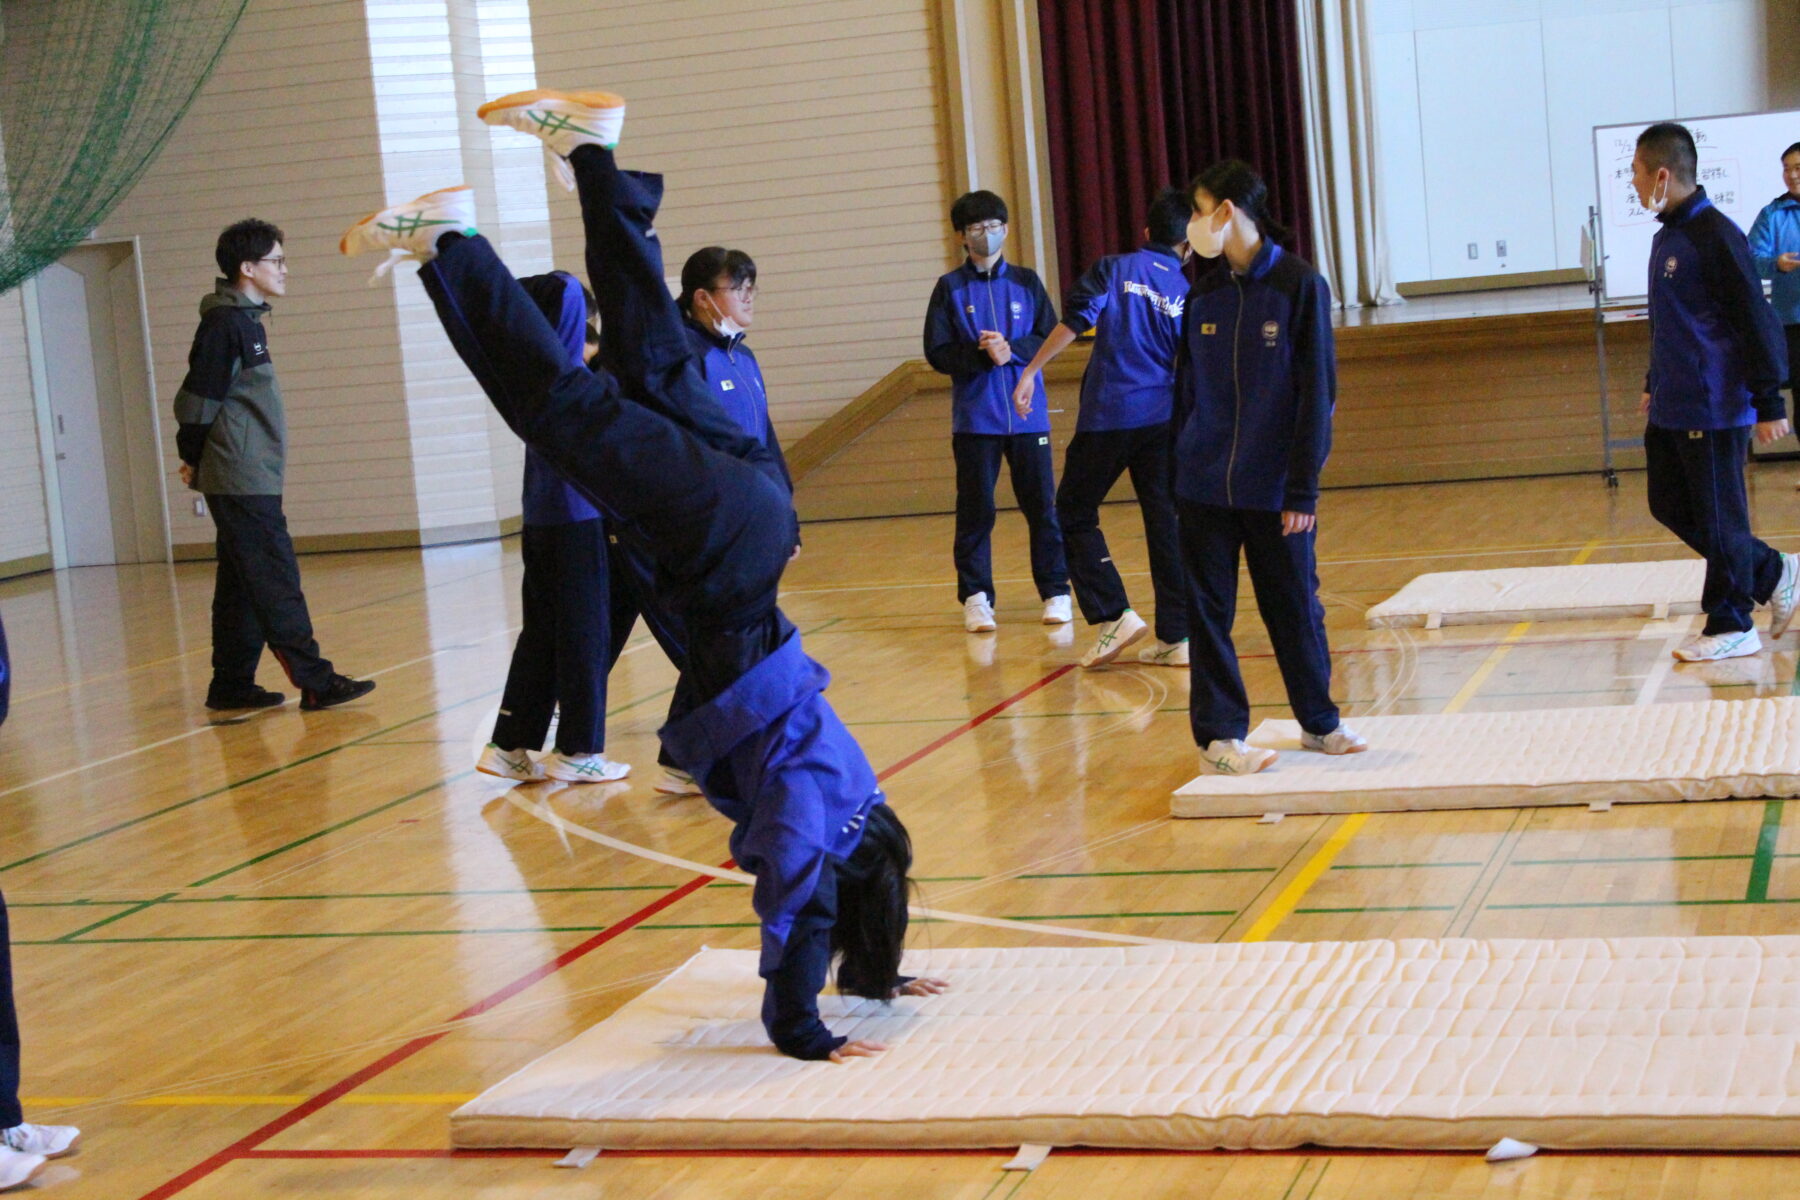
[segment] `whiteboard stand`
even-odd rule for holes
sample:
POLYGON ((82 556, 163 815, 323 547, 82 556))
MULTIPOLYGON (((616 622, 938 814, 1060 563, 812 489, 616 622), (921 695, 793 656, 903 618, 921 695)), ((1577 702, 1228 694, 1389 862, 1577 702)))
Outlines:
POLYGON ((1613 459, 1613 450, 1633 448, 1637 445, 1636 439, 1623 439, 1616 443, 1612 435, 1610 414, 1608 360, 1605 339, 1604 295, 1605 291, 1605 257, 1599 247, 1600 212, 1597 206, 1590 206, 1587 226, 1583 229, 1582 248, 1588 288, 1593 299, 1596 337, 1596 355, 1603 456, 1603 478, 1607 487, 1617 489, 1619 482, 1613 459))

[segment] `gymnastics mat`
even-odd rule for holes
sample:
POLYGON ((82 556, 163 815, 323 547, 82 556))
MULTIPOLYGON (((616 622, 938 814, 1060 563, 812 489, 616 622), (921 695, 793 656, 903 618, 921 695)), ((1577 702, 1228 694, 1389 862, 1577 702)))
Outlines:
POLYGON ((615 1014, 501 1082, 451 1115, 453 1143, 463 1148, 744 1149, 1000 1148, 1027 1144, 1186 1149, 1323 1146, 1482 1150, 1506 1136, 1553 1148, 1800 1150, 1800 936, 1534 940, 1429 940, 933 950, 908 962, 951 981, 949 994, 882 1005, 824 996, 821 1011, 836 1033, 888 1043, 888 1053, 842 1066, 785 1059, 768 1046, 757 1016, 762 993, 754 951, 705 950, 615 1014))
POLYGON ((1783 697, 1741 700, 1354 718, 1354 727, 1369 741, 1369 751, 1335 757, 1300 749, 1300 727, 1289 720, 1265 720, 1250 736, 1251 743, 1283 751, 1276 764, 1260 773, 1242 776, 1199 775, 1173 793, 1170 815, 1188 817, 1541 806, 1800 796, 1800 698, 1783 697))
POLYGON ((1431 573, 1416 577, 1393 596, 1369 609, 1364 617, 1369 628, 1415 627, 1630 616, 1661 618, 1698 612, 1705 571, 1704 560, 1696 558, 1670 561, 1571 565, 1431 573))

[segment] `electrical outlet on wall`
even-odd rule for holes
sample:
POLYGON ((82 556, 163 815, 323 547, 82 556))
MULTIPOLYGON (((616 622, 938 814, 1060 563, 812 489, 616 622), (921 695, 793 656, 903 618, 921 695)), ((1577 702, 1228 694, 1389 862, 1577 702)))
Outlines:
POLYGON ((205 502, 203 498, 196 497, 193 501, 193 505, 194 515, 198 517, 206 515, 205 502))
POLYGON ((1472 260, 1478 259, 1479 255, 1478 243, 1472 242, 1467 244, 1467 250, 1468 258, 1472 260))
POLYGON ((1505 240, 1501 239, 1496 241, 1496 253, 1497 257, 1503 258, 1507 256, 1507 244, 1505 240))

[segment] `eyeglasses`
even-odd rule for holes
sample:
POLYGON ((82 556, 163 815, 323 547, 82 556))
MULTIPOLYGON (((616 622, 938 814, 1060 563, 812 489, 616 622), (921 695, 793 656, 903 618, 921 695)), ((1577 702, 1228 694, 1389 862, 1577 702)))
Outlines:
POLYGON ((1000 232, 1006 228, 1006 221, 991 220, 986 222, 966 226, 963 231, 967 235, 974 235, 1000 232))
POLYGON ((738 285, 722 287, 716 287, 708 290, 716 292, 725 292, 732 295, 742 302, 753 300, 759 290, 755 281, 747 281, 738 285))
POLYGON ((271 263, 279 269, 285 269, 287 262, 286 256, 273 256, 261 258, 254 261, 271 263))

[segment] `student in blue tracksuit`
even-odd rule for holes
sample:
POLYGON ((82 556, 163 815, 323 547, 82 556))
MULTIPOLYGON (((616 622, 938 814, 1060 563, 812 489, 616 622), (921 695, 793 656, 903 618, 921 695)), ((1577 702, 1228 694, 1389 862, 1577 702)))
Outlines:
POLYGON ((755 355, 744 341, 754 319, 758 269, 752 258, 742 250, 710 246, 694 252, 683 266, 678 306, 686 320, 690 343, 701 362, 702 373, 716 400, 749 436, 754 437, 773 453, 786 474, 787 468, 771 419, 765 382, 755 355))
MULTIPOLYGON (((624 778, 630 767, 604 756, 607 672, 613 657, 609 652, 609 570, 604 528, 598 510, 528 446, 524 462, 521 547, 524 569, 521 584, 522 620, 491 740, 476 763, 479 772, 524 782, 547 778, 577 783, 606 782, 624 778), (553 714, 558 718, 555 751, 543 761, 534 761, 529 752, 542 748, 553 714)), ((599 339, 589 323, 592 306, 581 283, 567 272, 555 272, 518 281, 554 328, 571 364, 584 365, 598 351, 599 339)))
POLYGON ((1002 254, 1009 219, 1005 202, 992 192, 975 191, 958 198, 951 209, 951 222, 968 256, 963 266, 939 278, 927 308, 923 339, 926 358, 935 370, 952 377, 952 442, 957 484, 954 560, 967 631, 989 632, 995 629, 990 540, 996 513, 993 496, 1002 458, 1008 463, 1013 491, 1029 527, 1032 569, 1046 624, 1064 624, 1072 618, 1062 536, 1054 509, 1054 478, 1047 407, 1040 382, 1031 414, 1021 419, 1014 410, 1011 396, 1025 364, 1035 355, 1057 323, 1053 305, 1036 272, 1007 263, 1002 254))
POLYGON ((1696 180, 1697 151, 1689 130, 1676 123, 1660 123, 1640 133, 1632 165, 1632 183, 1646 209, 1659 215, 1649 266, 1650 364, 1640 405, 1648 420, 1645 436, 1648 499, 1652 515, 1704 559, 1708 565, 1700 604, 1708 617, 1702 630, 1673 651, 1679 661, 1711 661, 1754 654, 1762 647, 1752 619, 1756 605, 1771 604, 1771 637, 1784 635, 1794 615, 1800 577, 1800 559, 1776 551, 1752 535, 1744 470, 1752 437, 1766 445, 1790 429, 1780 391, 1788 367, 1780 325, 1763 295, 1745 236, 1731 220, 1714 207, 1696 180))
POLYGON ((484 120, 534 133, 569 164, 581 199, 589 273, 605 331, 599 370, 572 368, 548 324, 474 227, 474 201, 468 188, 445 189, 374 214, 345 233, 345 252, 397 249, 425 261, 420 276, 458 353, 510 427, 595 503, 621 541, 642 550, 654 564, 655 593, 684 623, 697 708, 661 730, 663 744, 734 826, 729 844, 737 862, 756 877, 751 900, 761 922, 765 1026, 778 1049, 797 1058, 841 1060, 883 1048, 834 1036, 818 1017, 817 999, 836 957, 839 989, 876 999, 942 990, 943 983, 899 976, 911 852, 904 828, 886 805, 866 757, 822 696, 829 675, 803 653, 798 634, 776 606, 776 588, 794 542, 791 500, 773 455, 739 429, 708 394, 668 289, 652 220, 661 198, 661 178, 618 170, 613 155, 625 102, 612 94, 532 91, 501 98, 479 110, 484 120))
MULTIPOLYGON (((0 893, 0 1190, 7 1190, 25 1183, 42 1167, 46 1159, 68 1152, 80 1133, 75 1127, 26 1124, 19 1097, 21 1057, 21 1042, 11 973, 9 921, 4 896, 0 893)), ((3 624, 0 624, 0 726, 8 716, 11 684, 10 662, 3 624)))
POLYGON ((1100 527, 1098 508, 1121 475, 1129 471, 1143 519, 1156 605, 1154 643, 1140 651, 1139 662, 1182 667, 1189 665, 1187 611, 1175 511, 1170 489, 1171 464, 1169 435, 1181 317, 1188 283, 1182 272, 1190 207, 1186 193, 1171 187, 1155 197, 1147 217, 1143 247, 1132 253, 1102 257, 1083 275, 1067 298, 1064 318, 1029 363, 1014 389, 1014 406, 1022 418, 1030 413, 1043 367, 1090 327, 1098 330, 1083 379, 1076 431, 1068 447, 1055 503, 1076 596, 1087 623, 1103 627, 1080 663, 1089 669, 1109 663, 1150 629, 1133 609, 1100 527))
POLYGON ((1269 216, 1267 186, 1242 162, 1226 160, 1193 180, 1188 241, 1194 253, 1230 267, 1205 273, 1187 296, 1175 413, 1175 488, 1191 605, 1191 725, 1203 773, 1248 774, 1272 764, 1275 751, 1246 745, 1250 709, 1231 636, 1237 601, 1240 551, 1247 560, 1250 579, 1306 748, 1333 754, 1360 752, 1368 743, 1343 724, 1330 694, 1331 665, 1316 571, 1315 544, 1319 477, 1329 452, 1336 391, 1330 287, 1312 267, 1271 240, 1286 234, 1269 216))
POLYGON ((1772 282, 1770 299, 1778 320, 1783 324, 1788 363, 1788 388, 1800 400, 1800 312, 1800 141, 1783 152, 1781 160, 1786 191, 1768 203, 1760 212, 1749 233, 1750 253, 1759 277, 1772 282))

